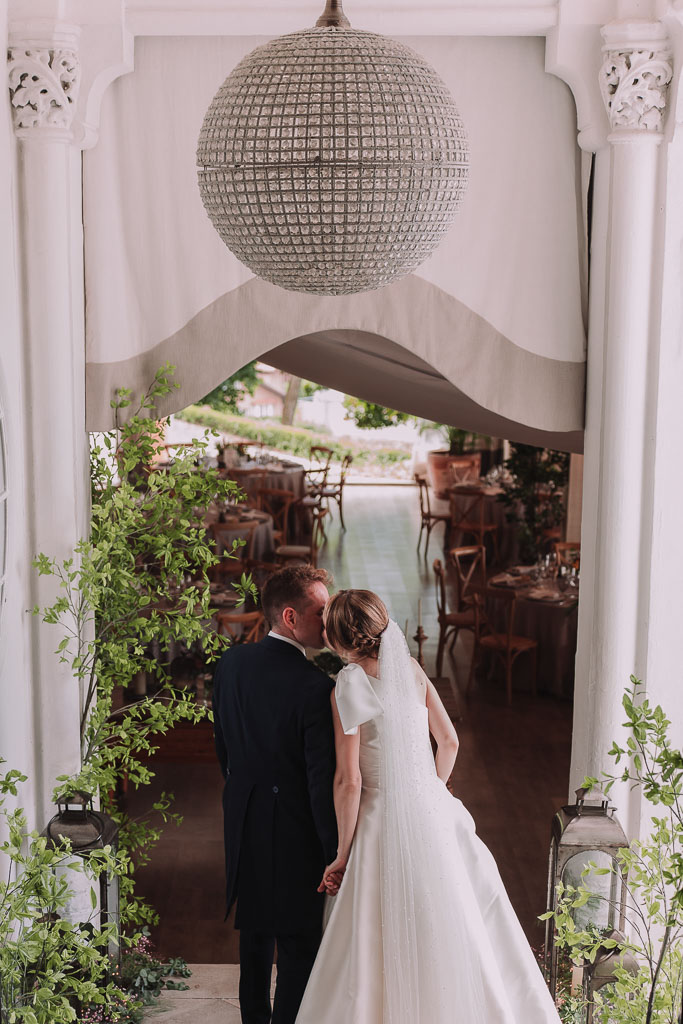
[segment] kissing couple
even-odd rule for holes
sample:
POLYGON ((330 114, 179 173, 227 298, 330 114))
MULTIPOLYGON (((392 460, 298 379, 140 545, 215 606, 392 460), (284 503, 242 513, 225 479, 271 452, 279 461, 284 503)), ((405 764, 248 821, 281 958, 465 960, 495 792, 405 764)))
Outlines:
POLYGON ((366 590, 342 590, 330 597, 327 571, 306 565, 276 571, 265 583, 260 602, 271 632, 259 643, 233 646, 222 655, 214 680, 214 719, 216 750, 225 782, 223 797, 228 912, 236 901, 236 927, 240 932, 240 1003, 242 1024, 558 1024, 559 1017, 488 849, 478 838, 469 812, 446 788, 457 754, 459 738, 434 686, 410 654, 404 636, 378 595, 366 590), (334 682, 306 658, 306 649, 327 646, 346 662, 334 682), (271 1007, 271 971, 277 945, 277 982, 271 1007))

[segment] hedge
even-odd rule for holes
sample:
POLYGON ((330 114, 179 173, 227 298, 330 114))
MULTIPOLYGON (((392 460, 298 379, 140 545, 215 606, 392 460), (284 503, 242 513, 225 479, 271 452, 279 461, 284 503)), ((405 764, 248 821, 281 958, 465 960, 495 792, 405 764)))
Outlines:
POLYGON ((268 420, 256 420, 225 412, 220 412, 209 407, 193 405, 176 414, 177 418, 206 427, 248 439, 262 442, 268 447, 302 457, 309 458, 311 445, 321 445, 331 449, 333 461, 341 461, 346 454, 352 454, 355 463, 361 465, 374 462, 383 465, 404 461, 410 457, 404 450, 382 447, 373 449, 351 442, 345 446, 326 435, 302 427, 288 426, 268 420))

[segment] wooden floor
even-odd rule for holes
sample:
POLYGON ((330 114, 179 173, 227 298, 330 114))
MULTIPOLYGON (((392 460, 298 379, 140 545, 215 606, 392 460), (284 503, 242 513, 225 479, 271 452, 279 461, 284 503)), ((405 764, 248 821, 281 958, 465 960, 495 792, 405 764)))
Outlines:
MULTIPOLYGON (((461 693, 470 663, 466 637, 457 643, 454 662, 446 658, 441 692, 458 730, 461 746, 453 780, 455 792, 474 817, 478 832, 494 854, 513 904, 532 945, 540 945, 542 932, 536 916, 545 909, 546 868, 551 816, 567 795, 572 719, 572 704, 548 697, 533 698, 525 688, 522 668, 511 709, 505 705, 501 678, 477 679, 467 701, 461 693)), ((162 919, 152 938, 166 956, 182 956, 192 963, 237 963, 236 933, 229 922, 223 923, 223 852, 220 796, 222 783, 213 752, 209 726, 170 741, 153 762, 156 778, 143 792, 128 794, 128 811, 134 816, 144 813, 161 791, 173 792, 184 820, 179 829, 169 825, 148 866, 138 871, 138 891, 155 905, 162 919)), ((411 487, 348 487, 345 514, 347 533, 342 534, 336 515, 320 562, 334 574, 336 588, 353 586, 378 591, 401 626, 408 620, 410 636, 415 633, 418 599, 422 597, 423 625, 429 638, 425 647, 425 668, 433 675, 438 628, 430 562, 440 555, 441 527, 433 534, 428 561, 416 554, 418 514, 417 496, 411 487)))

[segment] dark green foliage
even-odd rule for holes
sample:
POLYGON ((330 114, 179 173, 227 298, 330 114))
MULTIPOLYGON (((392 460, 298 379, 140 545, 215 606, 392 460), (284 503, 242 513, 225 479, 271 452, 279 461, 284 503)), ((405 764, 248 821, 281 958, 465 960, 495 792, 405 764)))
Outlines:
POLYGON ((530 563, 535 562, 542 552, 546 538, 544 532, 562 524, 565 514, 565 488, 568 482, 570 457, 568 453, 523 444, 511 443, 511 457, 503 463, 513 479, 499 498, 509 509, 507 516, 508 520, 517 523, 520 543, 520 555, 523 562, 530 563))
POLYGON ((256 367, 258 361, 255 360, 247 364, 216 387, 199 401, 198 405, 207 405, 219 411, 238 413, 238 400, 244 393, 253 394, 259 382, 259 377, 256 367))
POLYGON ((409 414, 384 407, 352 396, 346 395, 343 403, 347 411, 346 418, 352 420, 360 429, 378 429, 384 427, 393 426, 414 420, 414 417, 409 414))
POLYGON ((192 973, 183 958, 173 958, 167 961, 162 961, 155 955, 153 946, 145 930, 133 946, 123 954, 121 969, 121 982, 144 1005, 152 1005, 163 989, 174 990, 186 990, 190 987, 181 979, 189 977, 192 973))

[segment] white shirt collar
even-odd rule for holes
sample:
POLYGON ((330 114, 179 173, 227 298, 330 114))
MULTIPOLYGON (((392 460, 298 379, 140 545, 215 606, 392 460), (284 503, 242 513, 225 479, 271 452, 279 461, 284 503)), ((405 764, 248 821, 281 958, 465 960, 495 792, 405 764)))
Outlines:
POLYGON ((286 637, 278 633, 273 630, 269 630, 268 636, 273 637, 284 642, 289 644, 295 647, 306 657, 306 652, 304 647, 295 640, 291 638, 286 637))

